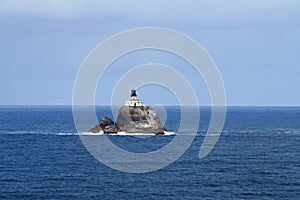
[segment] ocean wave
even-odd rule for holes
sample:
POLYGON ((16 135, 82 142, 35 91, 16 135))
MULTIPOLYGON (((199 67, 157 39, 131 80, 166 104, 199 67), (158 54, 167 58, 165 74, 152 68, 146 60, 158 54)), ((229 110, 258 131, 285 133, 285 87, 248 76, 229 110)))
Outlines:
MULTIPOLYGON (((89 136, 108 135, 113 136, 153 136, 156 134, 150 133, 131 133, 121 132, 110 134, 106 134, 102 132, 102 131, 98 133, 86 132, 56 132, 48 131, 50 132, 40 130, 34 131, 18 130, 20 131, 7 131, 1 130, 0 134, 7 135, 47 135, 68 136, 80 136, 84 135, 89 136)), ((272 130, 223 130, 221 134, 211 134, 208 136, 215 136, 219 135, 224 136, 231 136, 235 135, 237 136, 241 135, 243 136, 247 135, 254 136, 268 136, 289 135, 300 135, 300 130, 298 129, 276 129, 272 130)), ((194 133, 186 131, 177 133, 169 131, 165 131, 163 136, 170 136, 178 134, 183 135, 190 135, 194 133)), ((207 135, 207 131, 202 130, 198 130, 197 132, 197 136, 205 136, 207 135)))
POLYGON ((41 132, 33 131, 25 131, 19 130, 21 131, 3 131, 3 134, 14 135, 26 135, 39 134, 43 134, 41 132))
MULTIPOLYGON (((62 136, 67 136, 78 135, 78 133, 76 132, 57 132, 59 133, 54 133, 55 135, 62 136)), ((50 132, 49 134, 51 134, 50 132)))
MULTIPOLYGON (((133 133, 121 132, 109 134, 107 134, 102 131, 98 132, 100 133, 84 132, 78 133, 78 135, 82 135, 85 136, 83 135, 91 136, 100 135, 104 135, 121 136, 154 136, 157 134, 151 133, 133 133)), ((169 136, 177 134, 174 132, 165 131, 163 136, 169 136)))
POLYGON ((164 135, 168 136, 171 135, 175 135, 176 133, 175 132, 165 131, 164 130, 164 135))
MULTIPOLYGON (((0 132, 1 134, 12 135, 51 135, 64 136, 83 135, 90 136, 107 135, 126 136, 153 136, 156 134, 152 133, 132 133, 120 132, 111 134, 107 134, 102 131, 98 132, 99 133, 85 132, 52 132, 34 131, 25 131, 19 130, 21 131, 6 131, 0 132)), ((175 135, 177 133, 173 132, 165 131, 164 133, 164 137, 165 136, 175 135)))

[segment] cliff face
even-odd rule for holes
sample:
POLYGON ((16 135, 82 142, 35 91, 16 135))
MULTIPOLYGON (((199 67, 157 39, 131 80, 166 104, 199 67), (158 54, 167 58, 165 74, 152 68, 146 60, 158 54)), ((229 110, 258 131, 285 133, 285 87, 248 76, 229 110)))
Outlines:
POLYGON ((108 117, 103 117, 95 127, 89 130, 89 132, 97 133, 102 130, 105 133, 115 133, 121 131, 129 133, 147 133, 164 134, 165 129, 163 127, 160 122, 159 116, 153 108, 146 106, 136 107, 122 106, 119 111, 116 124, 108 117))
POLYGON ((147 106, 137 107, 122 106, 119 111, 116 124, 120 129, 121 130, 130 133, 134 133, 132 132, 139 133, 159 133, 161 132, 163 128, 160 122, 159 116, 157 115, 156 111, 152 108, 147 106))

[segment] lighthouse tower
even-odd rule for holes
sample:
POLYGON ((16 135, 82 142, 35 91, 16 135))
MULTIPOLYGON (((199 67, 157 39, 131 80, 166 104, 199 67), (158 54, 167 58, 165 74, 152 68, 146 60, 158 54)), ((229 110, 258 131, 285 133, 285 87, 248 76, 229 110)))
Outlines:
POLYGON ((134 107, 140 107, 144 106, 144 105, 141 100, 139 100, 137 99, 136 90, 134 89, 131 90, 131 96, 130 94, 131 99, 127 101, 125 101, 125 106, 134 107))

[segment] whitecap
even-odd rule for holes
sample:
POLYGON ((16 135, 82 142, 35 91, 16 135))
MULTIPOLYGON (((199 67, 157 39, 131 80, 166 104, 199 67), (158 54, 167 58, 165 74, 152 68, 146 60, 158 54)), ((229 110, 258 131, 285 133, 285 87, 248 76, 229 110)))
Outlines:
POLYGON ((76 132, 57 132, 59 133, 55 133, 55 135, 66 136, 74 135, 78 135, 78 133, 76 132))
POLYGON ((81 132, 77 134, 79 135, 88 135, 92 136, 97 135, 104 135, 104 133, 105 132, 101 131, 97 133, 87 132, 81 132))
MULTIPOLYGON (((154 136, 157 134, 151 133, 134 133, 120 132, 108 134, 103 132, 104 131, 101 131, 97 133, 87 132, 81 132, 75 135, 84 135, 91 136, 100 135, 104 135, 121 136, 154 136)), ((164 134, 161 136, 166 136, 175 135, 176 133, 174 132, 164 131, 164 134)), ((64 135, 64 134, 60 133, 58 134, 56 135, 64 135)), ((65 136, 66 135, 68 134, 65 134, 65 136)))
POLYGON ((175 132, 165 131, 164 130, 164 135, 168 136, 173 135, 177 134, 175 132))

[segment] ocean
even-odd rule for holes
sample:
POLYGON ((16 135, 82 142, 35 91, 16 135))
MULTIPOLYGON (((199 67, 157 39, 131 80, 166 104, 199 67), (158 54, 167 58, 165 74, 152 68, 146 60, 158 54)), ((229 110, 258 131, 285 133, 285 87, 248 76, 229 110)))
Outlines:
MULTIPOLYGON (((211 152, 205 157, 199 160, 199 150, 206 132, 210 118, 210 107, 201 107, 200 122, 196 137, 188 150, 176 161, 164 168, 153 172, 137 174, 122 172, 108 167, 100 162, 91 155, 82 143, 74 125, 71 106, 0 106, 0 199, 149 199, 300 199, 300 107, 228 107, 225 125, 222 133, 217 143, 211 152)), ((102 135, 97 138, 107 137, 115 144, 124 149, 134 152, 149 152, 163 147, 173 140, 174 135, 144 138, 122 135, 106 136, 102 135)), ((165 127, 170 131, 176 132, 180 122, 180 107, 166 107, 167 116, 165 127)), ((112 116, 109 107, 97 107, 97 114, 99 118, 103 115, 112 116)))

